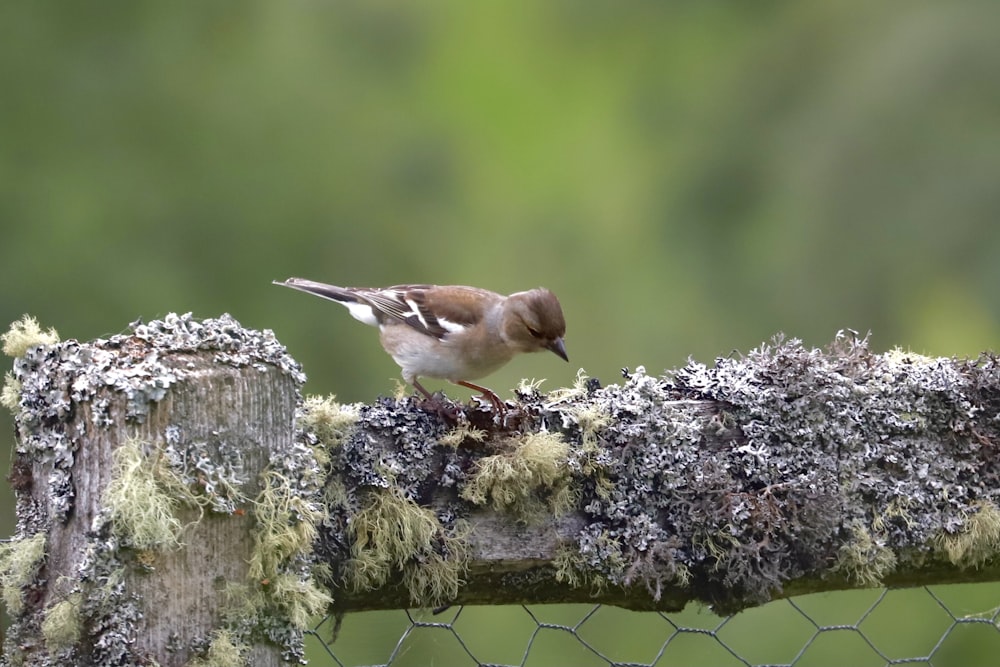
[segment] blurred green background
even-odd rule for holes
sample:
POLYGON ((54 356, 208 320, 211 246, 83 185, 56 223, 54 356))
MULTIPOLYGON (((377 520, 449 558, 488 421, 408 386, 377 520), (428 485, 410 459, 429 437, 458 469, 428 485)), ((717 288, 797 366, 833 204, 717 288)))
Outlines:
MULTIPOLYGON (((377 336, 334 305, 269 284, 293 275, 349 286, 420 282, 473 284, 505 292, 545 285, 560 295, 568 319, 569 366, 550 354, 519 358, 487 381, 503 394, 522 377, 548 378, 547 389, 570 383, 577 368, 614 383, 620 367, 643 364, 652 372, 751 348, 779 330, 821 346, 843 327, 873 332, 873 348, 901 346, 932 355, 972 355, 994 346, 1000 332, 1000 38, 1000 3, 837 2, 449 2, 417 3, 301 0, 283 3, 9 2, 0 5, 0 261, 4 273, 0 322, 31 313, 66 338, 89 339, 118 332, 134 319, 190 311, 203 318, 229 312, 249 327, 272 328, 309 373, 308 391, 362 402, 392 391, 399 370, 378 346, 377 336)), ((0 534, 13 532, 9 490, 3 489, 0 534)), ((2 415, 3 451, 11 443, 9 415, 2 415)))

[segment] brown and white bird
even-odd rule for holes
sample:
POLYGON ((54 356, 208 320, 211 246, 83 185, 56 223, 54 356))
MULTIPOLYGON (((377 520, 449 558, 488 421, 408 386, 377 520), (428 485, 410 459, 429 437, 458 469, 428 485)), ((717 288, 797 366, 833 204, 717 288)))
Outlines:
POLYGON ((568 362, 564 344, 565 322, 559 301, 549 289, 539 288, 504 296, 488 290, 466 286, 400 285, 383 288, 340 287, 298 278, 273 283, 335 301, 345 306, 354 318, 368 325, 379 327, 382 346, 401 368, 403 378, 428 399, 432 396, 418 381, 419 377, 439 378, 481 392, 501 413, 504 409, 503 402, 492 390, 468 381, 486 376, 507 363, 518 353, 549 350, 568 362))

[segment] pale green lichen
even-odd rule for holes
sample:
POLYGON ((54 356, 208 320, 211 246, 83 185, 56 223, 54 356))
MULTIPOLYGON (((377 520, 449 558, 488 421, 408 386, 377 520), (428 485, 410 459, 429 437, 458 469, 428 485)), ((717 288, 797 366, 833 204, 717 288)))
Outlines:
POLYGON ((406 497, 396 488, 372 490, 365 506, 351 519, 350 530, 352 540, 351 557, 347 564, 346 583, 355 591, 374 589, 384 584, 393 571, 399 571, 414 603, 423 606, 433 606, 454 598, 457 594, 467 563, 467 527, 461 522, 450 531, 445 530, 432 510, 422 507, 406 497))
POLYGON ((317 525, 325 516, 323 509, 294 491, 290 480, 275 471, 264 473, 262 489, 254 504, 254 513, 258 528, 254 531, 255 544, 250 561, 249 578, 261 580, 275 576, 283 563, 300 554, 308 552, 317 534, 317 525))
POLYGON ((609 583, 607 577, 601 573, 588 566, 587 562, 575 545, 563 544, 557 550, 553 559, 552 564, 555 569, 555 581, 565 583, 574 588, 590 587, 592 594, 598 595, 606 589, 609 583))
POLYGON ((835 573, 841 574, 850 581, 864 587, 877 587, 883 585, 884 578, 895 570, 897 563, 897 557, 893 551, 876 540, 869 531, 858 523, 851 527, 852 538, 839 548, 836 561, 831 569, 835 573))
POLYGON ((250 648, 239 640, 229 630, 221 629, 214 633, 204 656, 193 659, 187 663, 187 667, 240 667, 246 664, 245 660, 250 648))
POLYGON ((300 427, 314 434, 319 441, 329 450, 339 448, 352 432, 360 412, 360 404, 342 404, 337 402, 334 394, 326 397, 312 396, 306 397, 299 416, 299 423, 300 427))
POLYGON ((248 578, 262 586, 269 600, 280 608, 293 627, 302 630, 308 626, 309 619, 325 610, 332 602, 332 597, 317 585, 313 577, 287 571, 288 567, 311 553, 313 543, 317 535, 317 525, 327 516, 322 507, 296 492, 290 480, 274 470, 264 473, 262 489, 254 504, 254 513, 258 526, 254 533, 254 546, 249 563, 248 578))
MULTIPOLYGON (((584 369, 580 368, 577 372, 573 385, 569 387, 558 388, 549 393, 545 398, 545 404, 548 409, 560 404, 571 404, 587 396, 588 392, 587 385, 589 378, 584 369)), ((532 389, 537 389, 537 385, 529 387, 532 389)))
POLYGON ((41 628, 42 634, 45 639, 47 648, 54 653, 71 647, 78 642, 82 632, 81 606, 83 597, 81 593, 77 592, 72 594, 66 599, 55 604, 45 610, 41 628))
POLYGON ((32 581, 45 555, 46 541, 46 533, 40 532, 30 537, 0 543, 0 587, 8 613, 13 617, 19 616, 24 608, 22 589, 32 581))
POLYGON ((175 494, 167 491, 181 486, 175 481, 162 482, 161 474, 171 475, 163 470, 158 476, 158 467, 152 459, 143 453, 144 443, 137 439, 128 439, 112 453, 113 474, 103 496, 104 506, 109 513, 113 533, 121 539, 124 544, 137 550, 147 550, 178 547, 181 543, 180 538, 184 526, 177 516, 182 500, 175 494))
POLYGON ((7 408, 16 415, 20 408, 21 391, 22 383, 9 372, 5 374, 3 386, 0 390, 0 404, 7 408))
POLYGON ((574 497, 567 461, 569 446, 557 433, 543 432, 526 435, 511 441, 513 446, 507 452, 481 458, 475 470, 461 492, 461 497, 477 505, 491 504, 496 511, 510 511, 520 518, 527 519, 538 515, 547 507, 552 514, 562 515, 573 506, 574 497))
POLYGON ((9 330, 0 336, 0 340, 4 354, 13 358, 22 357, 30 348, 40 345, 52 345, 58 343, 60 339, 54 328, 50 328, 46 333, 42 331, 37 321, 32 317, 26 314, 19 320, 12 323, 9 330))
POLYGON ((973 513, 968 516, 962 531, 955 534, 942 534, 937 538, 940 549, 951 563, 960 567, 978 567, 995 557, 1000 549, 1000 511, 990 502, 982 501, 974 504, 973 513))
POLYGON ((488 434, 485 430, 479 429, 466 422, 462 422, 452 429, 443 434, 438 440, 439 444, 446 447, 457 447, 463 443, 470 441, 481 443, 486 440, 488 434))

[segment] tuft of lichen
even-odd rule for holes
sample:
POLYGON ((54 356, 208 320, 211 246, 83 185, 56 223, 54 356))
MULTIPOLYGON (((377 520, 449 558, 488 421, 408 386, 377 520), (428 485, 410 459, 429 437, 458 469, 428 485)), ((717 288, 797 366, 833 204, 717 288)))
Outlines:
POLYGON ((254 503, 254 513, 257 523, 254 548, 250 561, 249 578, 254 579, 266 579, 276 575, 282 564, 300 553, 307 552, 316 536, 316 525, 325 516, 322 507, 295 492, 292 480, 272 470, 264 474, 261 491, 254 503))
POLYGON ((301 630, 306 628, 309 618, 320 613, 332 603, 330 595, 319 587, 313 578, 302 566, 311 553, 313 543, 317 536, 317 524, 327 516, 322 507, 309 496, 298 492, 292 479, 272 469, 264 474, 261 492, 253 504, 257 525, 254 535, 254 546, 249 563, 248 578, 260 583, 272 602, 280 608, 294 628, 301 630))
POLYGON ((589 566, 587 559, 574 544, 562 544, 556 551, 552 564, 555 569, 554 577, 557 582, 564 583, 574 588, 588 587, 594 595, 598 595, 608 587, 609 582, 607 577, 595 568, 589 566))
POLYGON ((441 435, 437 442, 444 447, 457 447, 465 443, 482 443, 487 439, 488 435, 487 431, 477 428, 466 422, 461 422, 452 429, 441 435))
POLYGON ((3 386, 0 390, 0 404, 10 410, 12 413, 16 414, 20 407, 21 387, 21 382, 9 373, 5 373, 3 386))
POLYGON ((113 534, 121 540, 122 544, 138 550, 173 548, 180 545, 180 536, 184 526, 176 516, 182 502, 176 495, 167 492, 157 475, 157 464, 143 453, 144 442, 136 439, 128 439, 112 453, 112 478, 104 491, 103 504, 109 515, 113 534))
POLYGON ((26 314, 21 319, 12 323, 9 330, 0 336, 4 355, 16 358, 24 356, 28 350, 36 346, 51 345, 58 343, 60 339, 55 329, 51 328, 47 331, 43 332, 36 319, 26 314))
POLYGON ((554 516, 565 514, 572 506, 574 499, 567 459, 570 447, 557 433, 541 432, 527 434, 511 440, 509 449, 502 453, 479 459, 475 470, 460 492, 461 497, 477 505, 491 504, 496 511, 509 511, 521 518, 537 516, 547 507, 554 516))
POLYGON ((346 583, 355 591, 374 589, 386 583, 393 572, 400 572, 413 602, 420 606, 434 606, 454 598, 457 594, 467 562, 467 528, 461 523, 449 532, 444 528, 433 511, 407 498, 396 488, 372 490, 365 504, 352 519, 349 528, 351 539, 351 557, 347 564, 346 583))
POLYGON ((942 533, 938 538, 940 549, 951 563, 962 568, 978 567, 995 558, 1000 550, 1000 510, 991 502, 979 501, 974 504, 961 530, 953 534, 942 533))
POLYGON ((187 663, 187 667, 242 667, 245 663, 246 657, 251 648, 245 644, 231 632, 225 629, 221 629, 214 632, 211 640, 205 652, 204 656, 195 658, 187 663))
POLYGON ((836 561, 830 570, 843 576, 853 583, 865 587, 876 587, 884 585, 884 578, 893 572, 898 564, 895 553, 877 540, 872 534, 862 526, 857 524, 851 527, 851 539, 839 547, 836 561))
POLYGON ((298 416, 299 427, 314 434, 326 450, 331 450, 341 447, 345 441, 351 434, 359 416, 360 406, 356 404, 348 405, 338 403, 334 394, 326 397, 312 396, 306 397, 298 416))
POLYGON ((72 647, 79 641, 82 630, 81 607, 84 599, 80 592, 71 594, 68 598, 57 603, 45 610, 41 628, 42 633, 49 651, 55 653, 72 647))
POLYGON ((10 616, 15 617, 20 615, 24 609, 23 588, 33 581, 36 572, 45 557, 46 535, 40 532, 30 537, 14 539, 0 543, 0 587, 5 605, 10 616))

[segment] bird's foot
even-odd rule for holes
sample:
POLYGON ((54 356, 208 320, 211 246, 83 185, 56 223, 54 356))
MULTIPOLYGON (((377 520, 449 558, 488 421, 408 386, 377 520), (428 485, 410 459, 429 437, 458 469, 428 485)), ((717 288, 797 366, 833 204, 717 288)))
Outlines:
POLYGON ((436 414, 443 419, 452 423, 456 424, 465 419, 465 413, 463 407, 451 400, 441 392, 435 392, 434 394, 426 397, 421 401, 420 407, 425 410, 436 414))

